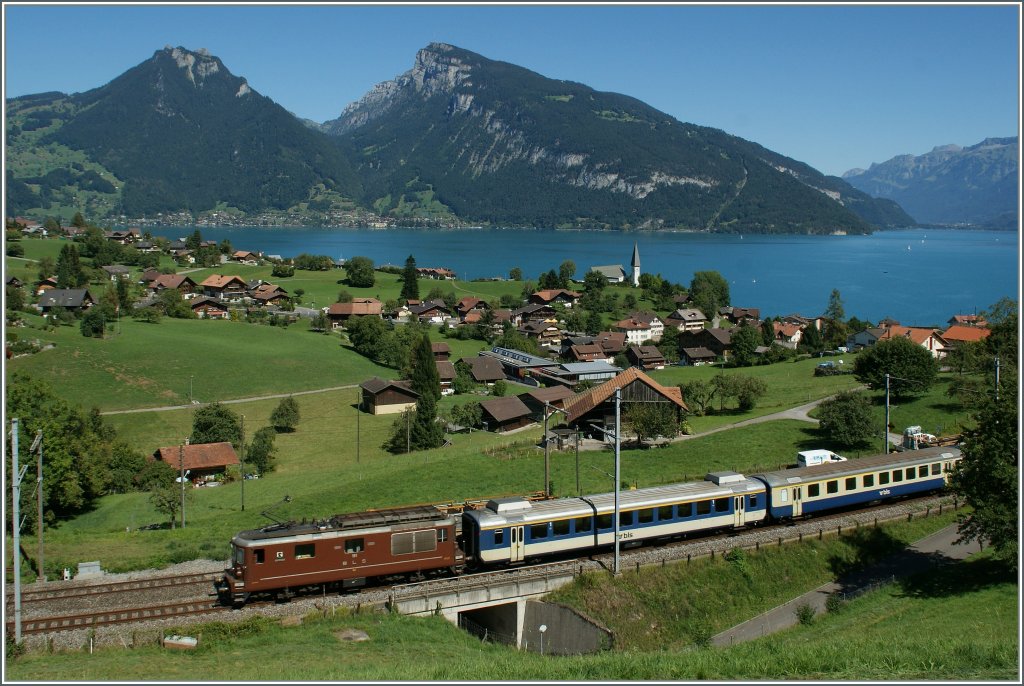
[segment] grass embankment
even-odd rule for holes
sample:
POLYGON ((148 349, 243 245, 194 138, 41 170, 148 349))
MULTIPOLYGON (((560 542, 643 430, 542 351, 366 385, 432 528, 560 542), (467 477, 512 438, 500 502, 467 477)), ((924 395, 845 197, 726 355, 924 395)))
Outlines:
POLYGON ((749 680, 774 679, 869 680, 1014 680, 1018 671, 1016 585, 1014 578, 990 563, 984 555, 867 594, 844 605, 839 612, 818 617, 812 626, 801 626, 748 643, 720 649, 696 649, 689 640, 687 618, 673 613, 697 610, 722 627, 756 615, 760 606, 776 604, 816 585, 833 561, 839 568, 861 555, 869 556, 918 537, 943 524, 939 518, 887 526, 873 536, 790 545, 747 555, 744 569, 723 559, 623 575, 617 581, 599 574, 554 597, 565 601, 574 594, 597 598, 609 610, 602 620, 617 632, 618 648, 595 655, 563 657, 544 656, 478 640, 438 617, 420 619, 373 613, 306 618, 302 626, 287 628, 265 617, 236 625, 210 624, 186 633, 202 636, 195 652, 167 652, 155 646, 57 654, 31 653, 7 662, 9 678, 21 680, 106 680, 128 674, 139 680, 234 680, 444 681, 449 680, 749 680), (369 641, 341 642, 336 635, 347 628, 366 631, 369 641), (707 593, 710 582, 723 592, 707 593))

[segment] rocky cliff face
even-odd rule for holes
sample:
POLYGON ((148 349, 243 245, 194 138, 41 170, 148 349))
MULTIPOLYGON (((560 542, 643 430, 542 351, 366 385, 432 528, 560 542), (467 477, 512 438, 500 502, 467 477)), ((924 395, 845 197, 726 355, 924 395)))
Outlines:
POLYGON ((872 164, 868 170, 856 169, 846 172, 842 177, 851 185, 875 197, 895 200, 919 222, 939 224, 968 224, 985 225, 995 222, 1010 226, 1016 225, 1018 214, 1017 196, 1019 172, 1018 137, 1007 138, 989 138, 973 146, 942 145, 923 155, 900 155, 882 163, 872 164))

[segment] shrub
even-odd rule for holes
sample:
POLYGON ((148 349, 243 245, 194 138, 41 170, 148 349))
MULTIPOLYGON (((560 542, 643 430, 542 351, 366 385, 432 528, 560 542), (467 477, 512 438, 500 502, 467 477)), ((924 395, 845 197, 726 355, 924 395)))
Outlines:
POLYGON ((808 603, 801 603, 794 611, 800 624, 805 626, 809 626, 813 624, 816 612, 814 608, 808 603))
POLYGON ((837 593, 832 593, 827 597, 825 606, 828 613, 837 613, 845 607, 846 601, 837 593))

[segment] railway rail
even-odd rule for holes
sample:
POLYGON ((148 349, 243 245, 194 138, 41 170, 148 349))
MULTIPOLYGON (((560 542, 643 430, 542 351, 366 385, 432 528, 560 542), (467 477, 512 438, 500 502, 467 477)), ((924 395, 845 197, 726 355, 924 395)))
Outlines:
MULTIPOLYGON (((209 574, 193 574, 189 575, 164 576, 116 582, 108 582, 96 584, 22 591, 22 604, 41 601, 58 600, 150 590, 162 588, 186 586, 215 581, 218 576, 209 574)), ((14 604, 10 592, 7 598, 8 608, 14 604)))
MULTIPOLYGON (((207 600, 175 603, 143 607, 47 617, 23 620, 21 629, 23 634, 31 634, 94 628, 108 625, 160 619, 178 618, 190 618, 198 616, 230 612, 215 601, 207 600)), ((8 622, 7 631, 12 634, 14 630, 13 622, 8 622)))

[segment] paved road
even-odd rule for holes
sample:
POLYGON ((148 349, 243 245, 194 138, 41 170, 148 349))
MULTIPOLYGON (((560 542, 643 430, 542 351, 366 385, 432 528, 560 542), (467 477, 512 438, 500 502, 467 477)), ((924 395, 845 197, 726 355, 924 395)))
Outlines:
POLYGON ((915 543, 902 552, 892 556, 862 571, 823 585, 760 615, 712 637, 712 645, 720 647, 754 639, 798 624, 796 609, 805 604, 810 605, 819 614, 825 611, 827 598, 833 593, 855 594, 881 582, 926 571, 939 565, 962 560, 978 550, 972 546, 954 543, 958 537, 957 525, 953 524, 915 543))

